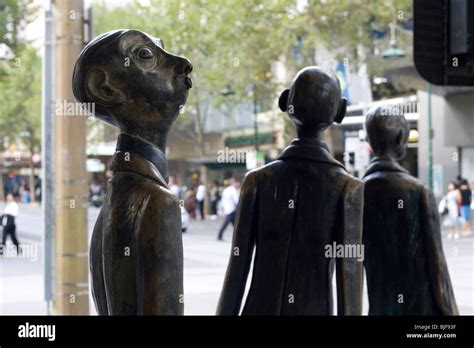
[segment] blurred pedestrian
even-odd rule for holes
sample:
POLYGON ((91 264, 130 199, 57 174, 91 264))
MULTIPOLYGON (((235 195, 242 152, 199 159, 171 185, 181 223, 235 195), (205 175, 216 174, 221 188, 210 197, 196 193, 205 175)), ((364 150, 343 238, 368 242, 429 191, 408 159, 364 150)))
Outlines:
POLYGON ((168 180, 168 185, 172 193, 180 199, 182 198, 182 192, 180 187, 177 183, 177 181, 174 176, 170 176, 168 180))
POLYGON ((470 222, 470 218, 472 197, 472 193, 467 180, 462 179, 459 187, 460 197, 461 198, 460 205, 460 215, 462 223, 462 236, 466 237, 471 235, 470 222))
MULTIPOLYGON (((474 182, 471 182, 470 186, 471 190, 471 197, 473 197, 474 195, 474 182)), ((471 210, 474 210, 474 199, 471 199, 471 210)))
POLYGON ((211 220, 215 220, 217 217, 217 208, 220 197, 219 194, 219 190, 217 181, 210 181, 208 185, 208 189, 210 206, 210 210, 211 220))
POLYGON ((202 221, 203 220, 205 219, 204 206, 206 193, 206 189, 203 183, 201 181, 197 188, 196 195, 196 200, 198 209, 201 216, 202 221))
POLYGON ((196 219, 196 200, 194 191, 190 189, 189 189, 185 191, 184 204, 185 209, 188 213, 191 219, 196 219))
POLYGON ((448 192, 442 199, 439 205, 439 211, 443 218, 443 225, 449 228, 448 239, 458 239, 459 235, 457 231, 457 225, 459 214, 458 206, 458 202, 460 198, 460 194, 455 185, 454 182, 449 182, 448 187, 448 192))
POLYGON ((223 234, 229 223, 232 223, 232 226, 234 226, 235 218, 236 211, 239 199, 240 182, 232 178, 229 180, 229 184, 224 190, 222 194, 222 209, 225 216, 222 224, 218 234, 218 240, 223 241, 223 234))
POLYGON ((174 177, 170 176, 168 180, 168 184, 171 192, 180 199, 179 206, 180 206, 181 218, 181 229, 182 233, 186 233, 189 223, 189 215, 185 208, 185 204, 184 203, 181 199, 181 194, 182 190, 177 184, 174 177))
POLYGON ((0 219, 1 225, 3 226, 2 245, 2 252, 6 245, 6 240, 9 235, 17 250, 17 255, 19 252, 19 242, 16 235, 16 228, 15 219, 19 212, 18 204, 16 202, 13 195, 11 193, 7 194, 6 199, 7 203, 3 211, 3 214, 0 219))

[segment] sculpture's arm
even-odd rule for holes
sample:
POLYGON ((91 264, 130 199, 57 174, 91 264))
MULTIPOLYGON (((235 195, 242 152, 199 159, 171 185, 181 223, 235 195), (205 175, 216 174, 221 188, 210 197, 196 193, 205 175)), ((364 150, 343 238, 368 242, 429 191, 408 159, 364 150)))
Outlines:
POLYGON ((256 172, 250 172, 246 176, 242 185, 233 238, 231 253, 226 273, 222 291, 220 297, 217 310, 217 315, 238 315, 240 312, 241 303, 245 288, 248 274, 252 258, 255 241, 255 233, 254 218, 258 213, 256 205, 256 196, 257 192, 256 181, 256 172))
POLYGON ((183 253, 181 223, 181 217, 178 200, 175 196, 163 189, 154 191, 146 197, 136 218, 135 236, 136 236, 137 301, 138 315, 180 315, 184 314, 183 287, 183 253))
POLYGON ((420 215, 421 227, 424 237, 427 262, 433 291, 438 307, 443 315, 459 315, 458 311, 443 250, 440 227, 439 218, 436 207, 436 202, 433 193, 425 187, 421 195, 420 203, 421 217, 420 215))
MULTIPOLYGON (((338 315, 362 315, 362 310, 363 265, 363 262, 356 257, 336 258, 337 303, 338 307, 338 315)), ((342 197, 341 208, 342 218, 336 231, 336 243, 344 245, 350 244, 356 247, 362 244, 363 195, 364 185, 359 179, 350 179, 343 190, 342 197)))
POLYGON ((103 237, 102 232, 102 228, 103 210, 101 209, 92 233, 89 255, 90 255, 90 260, 92 260, 96 263, 90 262, 91 290, 96 308, 99 315, 108 315, 107 299, 106 294, 102 263, 103 252, 102 239, 103 237), (96 264, 98 261, 101 264, 96 264))

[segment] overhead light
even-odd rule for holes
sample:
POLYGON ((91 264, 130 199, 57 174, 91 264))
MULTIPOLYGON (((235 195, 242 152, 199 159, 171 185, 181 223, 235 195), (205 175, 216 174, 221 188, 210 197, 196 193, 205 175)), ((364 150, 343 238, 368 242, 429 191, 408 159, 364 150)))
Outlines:
POLYGON ((402 58, 406 56, 406 53, 397 46, 396 37, 396 31, 395 33, 396 26, 393 22, 389 24, 390 28, 390 47, 382 53, 382 57, 385 59, 402 58))
POLYGON ((390 45, 390 48, 389 48, 383 52, 382 57, 385 59, 402 58, 406 56, 406 52, 401 49, 397 47, 396 43, 394 43, 390 45))

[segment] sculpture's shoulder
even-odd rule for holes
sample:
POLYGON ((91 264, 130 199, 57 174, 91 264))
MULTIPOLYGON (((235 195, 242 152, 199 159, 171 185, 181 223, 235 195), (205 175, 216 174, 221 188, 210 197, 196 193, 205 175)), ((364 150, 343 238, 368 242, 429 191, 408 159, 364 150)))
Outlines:
POLYGON ((340 181, 343 185, 343 187, 341 195, 344 200, 354 200, 360 203, 363 201, 364 182, 358 178, 354 177, 346 172, 341 174, 340 181))
POLYGON ((323 172, 327 182, 342 188, 348 185, 350 187, 356 187, 364 184, 361 180, 348 173, 343 166, 331 163, 327 163, 311 161, 302 161, 298 162, 294 161, 275 160, 259 168, 249 171, 246 176, 244 181, 244 185, 249 186, 254 186, 261 182, 266 182, 271 179, 278 180, 291 180, 298 176, 301 171, 308 171, 310 176, 314 173, 315 177, 320 177, 323 172))
POLYGON ((397 187, 403 186, 404 189, 412 191, 422 191, 428 188, 418 179, 406 172, 392 171, 376 171, 364 177, 363 181, 364 181, 366 187, 369 187, 373 185, 383 185, 397 187))
POLYGON ((281 172, 278 170, 281 166, 283 162, 279 160, 276 160, 265 165, 261 167, 251 170, 247 172, 242 183, 242 190, 245 191, 256 188, 260 184, 258 183, 264 182, 273 177, 281 172))
POLYGON ((345 184, 346 190, 352 188, 354 188, 364 186, 364 181, 358 178, 353 176, 350 174, 346 172, 340 172, 341 180, 343 180, 345 184))
POLYGON ((159 219, 161 217, 178 214, 179 210, 179 199, 167 188, 155 182, 148 181, 140 183, 137 188, 144 198, 140 211, 143 214, 148 212, 153 215, 155 219, 159 219))
POLYGON ((170 189, 164 186, 160 183, 138 174, 130 172, 121 172, 119 173, 115 173, 112 178, 110 187, 112 190, 112 201, 120 201, 123 199, 126 201, 143 201, 146 197, 146 202, 148 206, 157 204, 164 205, 172 204, 173 205, 178 204, 178 198, 172 193, 170 189))
POLYGON ((172 223, 167 223, 174 219, 180 222, 180 217, 179 200, 169 189, 157 181, 148 178, 138 174, 129 172, 114 173, 110 183, 105 204, 102 209, 104 210, 103 216, 105 219, 114 223, 110 225, 113 232, 118 228, 134 229, 138 228, 144 232, 152 232, 158 230, 166 225, 165 229, 172 228, 172 223), (152 221, 146 224, 141 223, 146 221, 152 221), (144 225, 150 226, 144 229, 144 225))

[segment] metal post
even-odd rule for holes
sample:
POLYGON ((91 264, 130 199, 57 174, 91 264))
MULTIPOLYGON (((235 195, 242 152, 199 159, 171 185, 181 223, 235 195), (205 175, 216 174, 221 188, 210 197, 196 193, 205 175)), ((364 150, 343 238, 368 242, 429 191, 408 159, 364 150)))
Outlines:
POLYGON ((432 191, 433 189, 433 139, 432 116, 432 87, 431 83, 428 83, 428 130, 429 128, 428 135, 428 155, 429 175, 428 179, 429 187, 432 191))
POLYGON ((44 249, 43 254, 44 294, 47 307, 47 315, 52 314, 50 312, 53 299, 53 259, 54 214, 53 207, 53 155, 54 151, 53 142, 54 129, 52 109, 53 97, 53 40, 54 27, 53 20, 53 14, 50 8, 45 10, 45 49, 42 68, 42 150, 41 158, 42 164, 42 186, 41 190, 42 202, 42 220, 43 242, 44 249))
POLYGON ((457 147, 458 157, 458 176, 462 178, 462 170, 463 152, 463 148, 459 146, 457 147))
MULTIPOLYGON (((86 115, 68 114, 67 110, 63 110, 63 114, 55 114, 55 198, 54 202, 55 222, 55 277, 54 310, 55 314, 74 314, 83 315, 89 313, 88 256, 87 203, 88 193, 87 182, 85 141, 86 131, 86 115)), ((76 102, 72 92, 71 82, 74 64, 84 44, 84 7, 83 0, 54 1, 56 35, 55 36, 55 103, 68 104, 76 102)))

